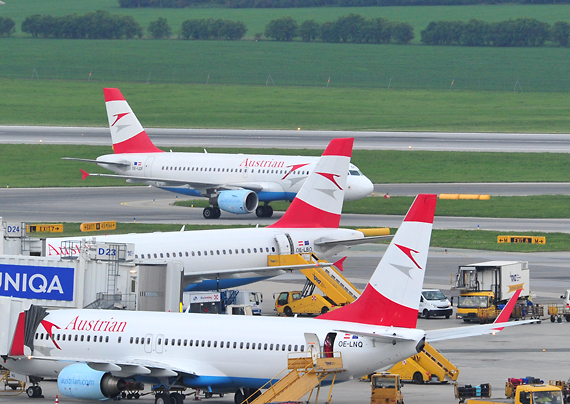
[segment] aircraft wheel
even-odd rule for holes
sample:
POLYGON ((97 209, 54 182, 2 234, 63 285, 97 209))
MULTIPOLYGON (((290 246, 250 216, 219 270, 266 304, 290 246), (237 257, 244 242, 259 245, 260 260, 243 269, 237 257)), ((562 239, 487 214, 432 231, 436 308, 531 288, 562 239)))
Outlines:
POLYGON ((415 372, 413 375, 413 383, 418 384, 423 384, 423 377, 421 373, 419 372, 415 372))
POLYGON ((205 398, 211 398, 213 397, 213 393, 209 392, 205 392, 205 398))
POLYGON ((215 207, 213 208, 212 208, 214 212, 212 213, 214 213, 213 218, 216 219, 220 218, 221 214, 221 211, 219 207, 215 207))
POLYGON ((26 389, 26 393, 29 398, 31 398, 35 397, 35 390, 36 392, 35 386, 30 386, 26 389))
POLYGON ((266 217, 266 211, 265 206, 258 206, 256 209, 256 216, 261 218, 262 217, 266 217))
POLYGON ((183 394, 176 392, 170 394, 170 397, 172 404, 183 404, 185 396, 183 394))
POLYGON ((289 317, 293 316, 293 314, 292 309, 288 306, 286 306, 283 311, 285 315, 289 317))
POLYGON ((155 395, 155 404, 172 404, 172 400, 173 401, 168 393, 159 393, 155 395))
POLYGON ((266 217, 272 217, 273 215, 273 208, 269 205, 267 205, 266 208, 267 212, 266 213, 266 217))
POLYGON ((213 208, 209 207, 205 208, 204 207, 203 214, 204 218, 208 219, 212 219, 214 215, 213 208))
POLYGON ((237 404, 241 404, 245 401, 247 397, 245 394, 244 390, 248 390, 246 389, 238 389, 234 395, 234 403, 237 404))

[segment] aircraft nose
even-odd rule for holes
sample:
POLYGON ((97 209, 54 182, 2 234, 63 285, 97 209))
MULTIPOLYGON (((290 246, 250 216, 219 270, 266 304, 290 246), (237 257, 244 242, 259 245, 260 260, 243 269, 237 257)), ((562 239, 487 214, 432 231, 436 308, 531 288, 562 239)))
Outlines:
POLYGON ((363 176, 363 177, 359 183, 359 195, 363 197, 371 195, 374 189, 374 185, 368 177, 363 176))

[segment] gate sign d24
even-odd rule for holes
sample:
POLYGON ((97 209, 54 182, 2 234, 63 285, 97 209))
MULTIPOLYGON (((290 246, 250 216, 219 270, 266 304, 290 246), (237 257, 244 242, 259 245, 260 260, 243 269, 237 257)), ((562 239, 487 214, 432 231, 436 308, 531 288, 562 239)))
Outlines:
POLYGON ((513 236, 499 235, 497 241, 499 243, 523 243, 542 244, 546 244, 546 238, 543 236, 513 236))

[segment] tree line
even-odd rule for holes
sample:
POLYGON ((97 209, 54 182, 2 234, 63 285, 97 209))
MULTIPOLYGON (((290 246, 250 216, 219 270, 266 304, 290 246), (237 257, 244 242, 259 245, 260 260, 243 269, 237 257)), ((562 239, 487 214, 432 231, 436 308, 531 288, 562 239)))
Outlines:
POLYGON ((120 7, 127 8, 152 7, 153 8, 182 8, 208 5, 217 7, 240 8, 291 8, 335 6, 340 7, 396 6, 412 6, 455 5, 501 4, 569 4, 570 0, 118 0, 120 7))
POLYGON ((4 17, 0 16, 0 37, 5 37, 3 36, 10 37, 15 31, 15 23, 12 19, 8 17, 4 17))
POLYGON ((307 20, 299 25, 296 20, 289 16, 273 20, 265 28, 265 37, 280 41, 290 41, 298 37, 307 42, 318 40, 335 43, 344 42, 386 44, 393 42, 400 44, 408 44, 414 37, 414 30, 410 23, 393 22, 383 18, 376 18, 368 19, 358 14, 350 14, 338 18, 334 21, 328 21, 320 24, 313 20, 307 20))
POLYGON ((474 19, 467 22, 459 21, 438 21, 430 22, 426 28, 420 32, 422 43, 429 45, 489 46, 504 47, 531 47, 542 46, 548 39, 561 46, 568 46, 570 34, 570 24, 563 21, 556 22, 551 26, 547 23, 531 18, 520 18, 490 23, 474 19))

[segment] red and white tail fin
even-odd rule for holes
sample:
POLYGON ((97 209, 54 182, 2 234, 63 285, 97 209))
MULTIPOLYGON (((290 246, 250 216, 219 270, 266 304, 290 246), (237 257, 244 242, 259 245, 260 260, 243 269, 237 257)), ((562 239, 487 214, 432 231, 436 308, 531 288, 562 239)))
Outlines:
POLYGON ((112 140, 114 153, 118 154, 123 153, 145 153, 162 152, 162 150, 158 149, 152 142, 118 88, 104 88, 104 95, 112 140))
POLYGON ((417 320, 420 296, 424 278, 436 204, 437 195, 425 194, 419 194, 415 200, 372 276, 362 295, 353 303, 322 315, 316 318, 376 325, 415 328, 417 320))
POLYGON ((268 227, 279 228, 338 228, 341 214, 354 138, 339 138, 331 141, 322 155, 313 172, 311 172, 284 215, 275 223, 268 227))

